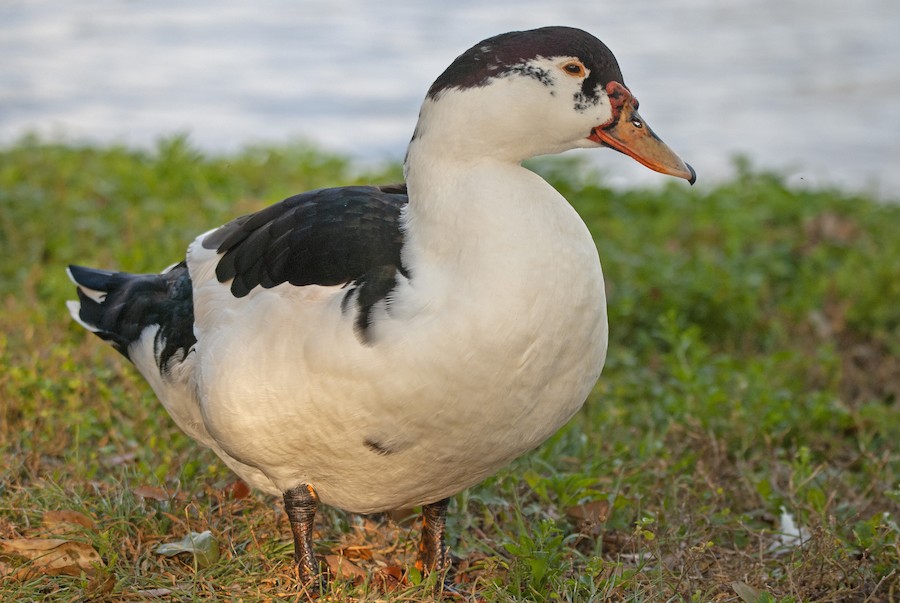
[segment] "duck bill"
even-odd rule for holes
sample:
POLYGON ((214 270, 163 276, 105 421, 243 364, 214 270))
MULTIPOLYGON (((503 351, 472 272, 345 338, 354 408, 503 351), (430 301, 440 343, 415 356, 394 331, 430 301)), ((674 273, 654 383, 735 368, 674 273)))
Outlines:
POLYGON ((639 115, 631 103, 623 103, 617 121, 608 126, 594 128, 588 139, 612 148, 629 156, 652 170, 665 174, 685 179, 691 184, 695 183, 696 175, 693 169, 679 158, 650 128, 639 115))

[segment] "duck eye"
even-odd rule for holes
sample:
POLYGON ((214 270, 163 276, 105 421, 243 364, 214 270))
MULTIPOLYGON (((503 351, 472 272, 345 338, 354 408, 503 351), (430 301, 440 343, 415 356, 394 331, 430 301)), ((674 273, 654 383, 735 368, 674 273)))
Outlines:
POLYGON ((569 75, 576 77, 584 77, 586 73, 585 67, 582 63, 573 61, 565 64, 562 68, 569 75))

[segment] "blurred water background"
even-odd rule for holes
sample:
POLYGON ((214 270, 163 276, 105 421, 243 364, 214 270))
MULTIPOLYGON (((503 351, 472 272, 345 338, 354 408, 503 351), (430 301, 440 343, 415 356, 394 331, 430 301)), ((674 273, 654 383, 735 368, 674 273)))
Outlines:
MULTIPOLYGON (((641 112, 659 135, 697 169, 701 183, 722 180, 734 173, 733 157, 744 154, 756 167, 776 169, 794 184, 835 185, 895 199, 900 189, 900 0, 649 0, 630 2, 599 0, 496 0, 414 1, 311 0, 305 1, 163 0, 0 0, 0 143, 9 143, 30 132, 55 140, 113 142, 150 147, 162 136, 186 132, 193 144, 207 151, 230 151, 251 144, 307 140, 366 162, 401 160, 427 87, 455 56, 479 40, 504 31, 557 24, 580 26, 601 38, 617 55, 627 83, 641 103, 641 112)), ((594 152, 586 154, 616 184, 661 182, 665 179, 612 152, 594 152)))

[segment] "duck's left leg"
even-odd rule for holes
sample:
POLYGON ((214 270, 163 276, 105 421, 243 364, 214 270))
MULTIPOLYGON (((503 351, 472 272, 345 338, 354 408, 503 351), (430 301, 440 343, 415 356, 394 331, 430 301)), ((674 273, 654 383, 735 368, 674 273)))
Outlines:
POLYGON ((318 497, 313 487, 306 484, 301 484, 295 488, 285 491, 283 495, 285 510, 289 520, 293 535, 294 545, 294 559, 297 566, 300 580, 302 584, 314 590, 322 588, 327 577, 320 567, 313 548, 312 534, 314 520, 318 502, 318 497))

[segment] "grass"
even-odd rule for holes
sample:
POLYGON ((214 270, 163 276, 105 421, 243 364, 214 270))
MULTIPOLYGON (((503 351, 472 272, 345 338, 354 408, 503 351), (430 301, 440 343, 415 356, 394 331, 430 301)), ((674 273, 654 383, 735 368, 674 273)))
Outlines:
MULTIPOLYGON (((732 182, 699 191, 674 182, 659 190, 613 191, 583 166, 564 160, 536 165, 575 205, 594 233, 608 283, 611 336, 608 366, 581 414, 541 448, 454 499, 448 524, 462 588, 488 602, 592 601, 879 602, 900 600, 900 236, 900 206, 833 190, 792 191, 777 177, 740 165, 732 182)), ((62 270, 67 263, 153 272, 179 259, 188 241, 210 227, 301 190, 322 186, 399 179, 398 168, 362 175, 345 160, 298 146, 253 149, 227 156, 204 156, 176 137, 151 150, 52 144, 30 138, 0 150, 0 477, 0 542, 60 539, 87 545, 103 562, 55 573, 0 550, 0 600, 303 601, 292 579, 289 529, 278 500, 254 492, 247 494, 215 457, 179 433, 136 372, 111 349, 70 322, 63 305, 73 292, 62 270), (156 547, 209 529, 221 555, 159 555, 156 547)), ((317 523, 319 553, 344 556, 362 572, 329 588, 333 601, 428 601, 430 589, 414 572, 403 577, 415 554, 416 525, 383 518, 362 518, 325 508, 317 523)))

